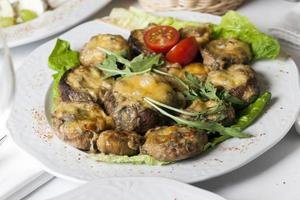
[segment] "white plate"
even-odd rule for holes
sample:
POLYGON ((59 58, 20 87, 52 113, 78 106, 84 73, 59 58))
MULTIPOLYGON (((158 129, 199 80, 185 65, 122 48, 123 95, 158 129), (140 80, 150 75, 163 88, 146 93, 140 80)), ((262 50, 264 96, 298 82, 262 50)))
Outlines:
MULTIPOLYGON (((22 148, 42 163, 48 171, 58 176, 79 181, 95 180, 103 177, 154 176, 166 177, 191 183, 211 178, 229 172, 242 166, 259 156, 274 145, 284 137, 293 124, 300 106, 300 95, 298 69, 291 58, 282 56, 276 60, 272 60, 256 62, 253 67, 258 73, 258 78, 262 87, 271 91, 273 95, 271 104, 266 113, 254 124, 245 131, 256 136, 249 139, 231 139, 223 143, 213 150, 198 157, 166 166, 127 165, 100 163, 88 159, 86 154, 64 143, 57 138, 48 124, 45 114, 45 109, 47 92, 52 81, 51 72, 47 65, 47 59, 55 44, 55 39, 36 49, 25 61, 17 74, 17 90, 15 106, 8 123, 12 138, 22 148)), ((99 20, 83 24, 64 34, 60 38, 70 41, 72 48, 78 50, 88 41, 91 36, 102 33, 120 34, 128 38, 129 32, 114 26, 106 24, 99 20)), ((189 20, 218 23, 219 17, 197 13, 176 12, 168 14, 189 20)))
POLYGON ((21 24, 2 29, 7 37, 8 47, 14 47, 33 42, 50 36, 63 31, 79 23, 98 11, 112 0, 69 0, 57 8, 53 10, 46 12, 39 17, 34 20, 21 24))
POLYGON ((145 177, 141 178, 115 178, 103 179, 95 181, 90 182, 82 186, 64 194, 56 197, 50 200, 87 200, 85 199, 94 200, 102 199, 107 200, 174 200, 225 200, 225 199, 215 194, 205 190, 186 184, 176 181, 168 179, 162 178, 145 177))

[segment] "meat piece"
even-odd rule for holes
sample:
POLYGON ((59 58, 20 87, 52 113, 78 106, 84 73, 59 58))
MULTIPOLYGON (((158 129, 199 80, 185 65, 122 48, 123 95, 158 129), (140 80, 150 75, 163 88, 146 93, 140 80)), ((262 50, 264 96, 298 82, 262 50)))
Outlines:
POLYGON ((200 48, 201 47, 202 47, 209 42, 210 38, 212 34, 212 28, 208 25, 205 25, 201 26, 188 26, 180 29, 179 31, 182 38, 193 37, 195 37, 196 40, 200 48))
MULTIPOLYGON (((209 122, 217 122, 222 124, 225 126, 231 125, 234 122, 235 118, 235 111, 233 107, 229 104, 222 105, 217 108, 217 102, 213 100, 209 100, 205 102, 200 100, 201 99, 197 99, 193 101, 191 105, 186 108, 187 111, 192 112, 203 112, 203 120, 209 122), (212 109, 221 110, 211 113, 212 109)), ((192 118, 185 115, 182 115, 182 117, 188 119, 192 119, 192 118)))
POLYGON ((106 115, 97 104, 90 103, 68 102, 62 102, 58 104, 55 110, 52 114, 52 123, 53 127, 57 130, 57 136, 64 141, 77 148, 83 150, 89 150, 94 151, 96 141, 100 132, 104 130, 113 128, 113 122, 112 118, 106 115))
POLYGON ((62 100, 65 101, 72 101, 85 102, 92 101, 101 104, 103 100, 105 92, 111 89, 113 83, 113 79, 103 79, 103 75, 101 71, 95 67, 91 67, 79 66, 80 67, 73 68, 65 72, 61 79, 59 83, 59 88, 62 100))
POLYGON ((245 102, 245 104, 248 104, 252 102, 256 99, 259 94, 259 89, 257 81, 255 72, 250 66, 246 65, 240 65, 242 64, 238 65, 233 65, 229 67, 229 68, 225 70, 213 71, 208 74, 207 81, 210 82, 216 87, 227 90, 231 95, 236 97, 245 102))
POLYGON ((207 144, 208 140, 207 136, 204 131, 202 131, 182 126, 176 126, 165 127, 159 127, 148 131, 145 136, 145 142, 141 149, 141 153, 150 155, 158 160, 165 161, 174 161, 186 159, 200 154, 203 150, 205 144, 207 144))
POLYGON ((149 129, 161 124, 165 123, 164 118, 148 104, 142 99, 145 97, 149 97, 158 101, 176 107, 183 107, 185 104, 185 100, 183 95, 175 90, 166 79, 162 76, 150 73, 127 77, 117 80, 112 91, 106 94, 104 103, 107 112, 114 118, 117 129, 129 131, 135 131, 139 133, 145 133, 149 129))
POLYGON ((108 130, 101 133, 97 141, 97 145, 98 149, 101 153, 110 154, 121 155, 125 155, 132 156, 138 154, 141 142, 141 136, 134 132, 120 131, 112 130, 108 130))
POLYGON ((219 40, 214 40, 207 44, 207 45, 204 50, 201 51, 203 59, 203 64, 210 67, 214 70, 224 69, 225 68, 233 64, 247 64, 251 61, 252 55, 249 45, 245 43, 235 39, 217 39, 219 40))
POLYGON ((121 52, 125 57, 130 55, 129 48, 127 42, 123 37, 119 35, 105 34, 100 34, 91 38, 89 42, 85 44, 83 48, 80 53, 80 61, 82 65, 87 66, 96 66, 104 61, 106 57, 106 55, 99 47, 107 49, 114 52, 121 52))

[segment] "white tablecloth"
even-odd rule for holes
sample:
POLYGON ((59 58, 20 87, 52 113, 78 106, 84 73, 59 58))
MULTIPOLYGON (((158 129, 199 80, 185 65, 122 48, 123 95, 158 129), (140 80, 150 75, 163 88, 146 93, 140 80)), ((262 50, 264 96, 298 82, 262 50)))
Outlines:
MULTIPOLYGON (((293 127, 288 134, 281 142, 257 159, 245 166, 226 175, 210 180, 196 184, 198 186, 216 193, 230 200, 263 200, 267 199, 274 200, 300 200, 300 136, 296 134, 295 130, 293 127)), ((249 0, 237 10, 247 16, 263 31, 267 31, 267 28, 275 23, 290 9, 296 4, 294 3, 281 0, 249 0)), ((79 184, 67 181, 59 178, 56 178, 51 181, 27 197, 27 199, 38 200, 49 198, 65 192, 79 186, 79 184)), ((16 66, 19 67, 23 59, 34 49, 49 39, 45 40, 14 49, 12 51, 16 66)), ((131 0, 115 0, 107 7, 91 18, 102 17, 108 14, 113 7, 128 7, 132 5, 138 6, 138 2, 131 0)), ((292 56, 300 67, 300 52, 289 52, 292 56)))

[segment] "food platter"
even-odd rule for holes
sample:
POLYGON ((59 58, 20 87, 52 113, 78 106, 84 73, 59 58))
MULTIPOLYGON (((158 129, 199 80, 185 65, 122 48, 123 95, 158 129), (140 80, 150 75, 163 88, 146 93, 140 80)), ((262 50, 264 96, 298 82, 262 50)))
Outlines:
POLYGON ((36 41, 40 40, 63 31, 75 25, 84 20, 102 8, 111 1, 109 0, 100 0, 102 1, 94 0, 87 0, 83 1, 79 0, 70 0, 53 10, 47 11, 37 18, 31 21, 2 29, 6 36, 9 47, 14 47, 30 43, 36 41))
MULTIPOLYGON (((254 124, 245 131, 256 136, 248 139, 230 139, 202 156, 165 166, 151 166, 126 164, 120 165, 114 164, 98 163, 88 158, 87 154, 65 144, 56 137, 48 123, 47 116, 49 112, 49 88, 52 82, 51 77, 52 71, 48 69, 47 64, 48 57, 55 43, 54 39, 36 49, 25 61, 22 68, 17 73, 17 88, 16 103, 8 123, 12 138, 22 148, 42 163, 48 171, 58 176, 79 181, 86 181, 98 179, 102 177, 149 176, 158 176, 167 177, 191 183, 208 179, 231 171, 244 165, 263 153, 283 138, 293 124, 299 109, 299 84, 298 69, 291 58, 283 54, 276 60, 260 61, 255 63, 253 67, 258 73, 258 79, 261 87, 270 91, 274 95, 266 113, 254 124)), ((127 38, 129 34, 127 30, 105 23, 99 19, 81 25, 64 34, 59 38, 70 41, 72 49, 79 50, 91 36, 101 33, 119 34, 127 38)), ((219 23, 220 18, 210 15, 186 12, 171 12, 163 14, 187 20, 206 22, 219 23)))

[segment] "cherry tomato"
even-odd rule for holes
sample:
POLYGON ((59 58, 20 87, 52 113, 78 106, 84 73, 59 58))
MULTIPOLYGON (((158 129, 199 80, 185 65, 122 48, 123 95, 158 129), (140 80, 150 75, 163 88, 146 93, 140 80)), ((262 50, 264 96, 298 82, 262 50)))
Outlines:
POLYGON ((165 53, 169 51, 179 40, 180 39, 180 35, 178 31, 174 28, 170 26, 153 26, 155 27, 151 28, 144 33, 144 40, 147 47, 155 52, 160 53, 165 53))
POLYGON ((196 39, 193 37, 189 37, 182 40, 178 43, 168 52, 166 56, 167 60, 174 63, 178 63, 182 65, 184 65, 188 64, 193 61, 196 56, 199 49, 198 46, 196 39))

